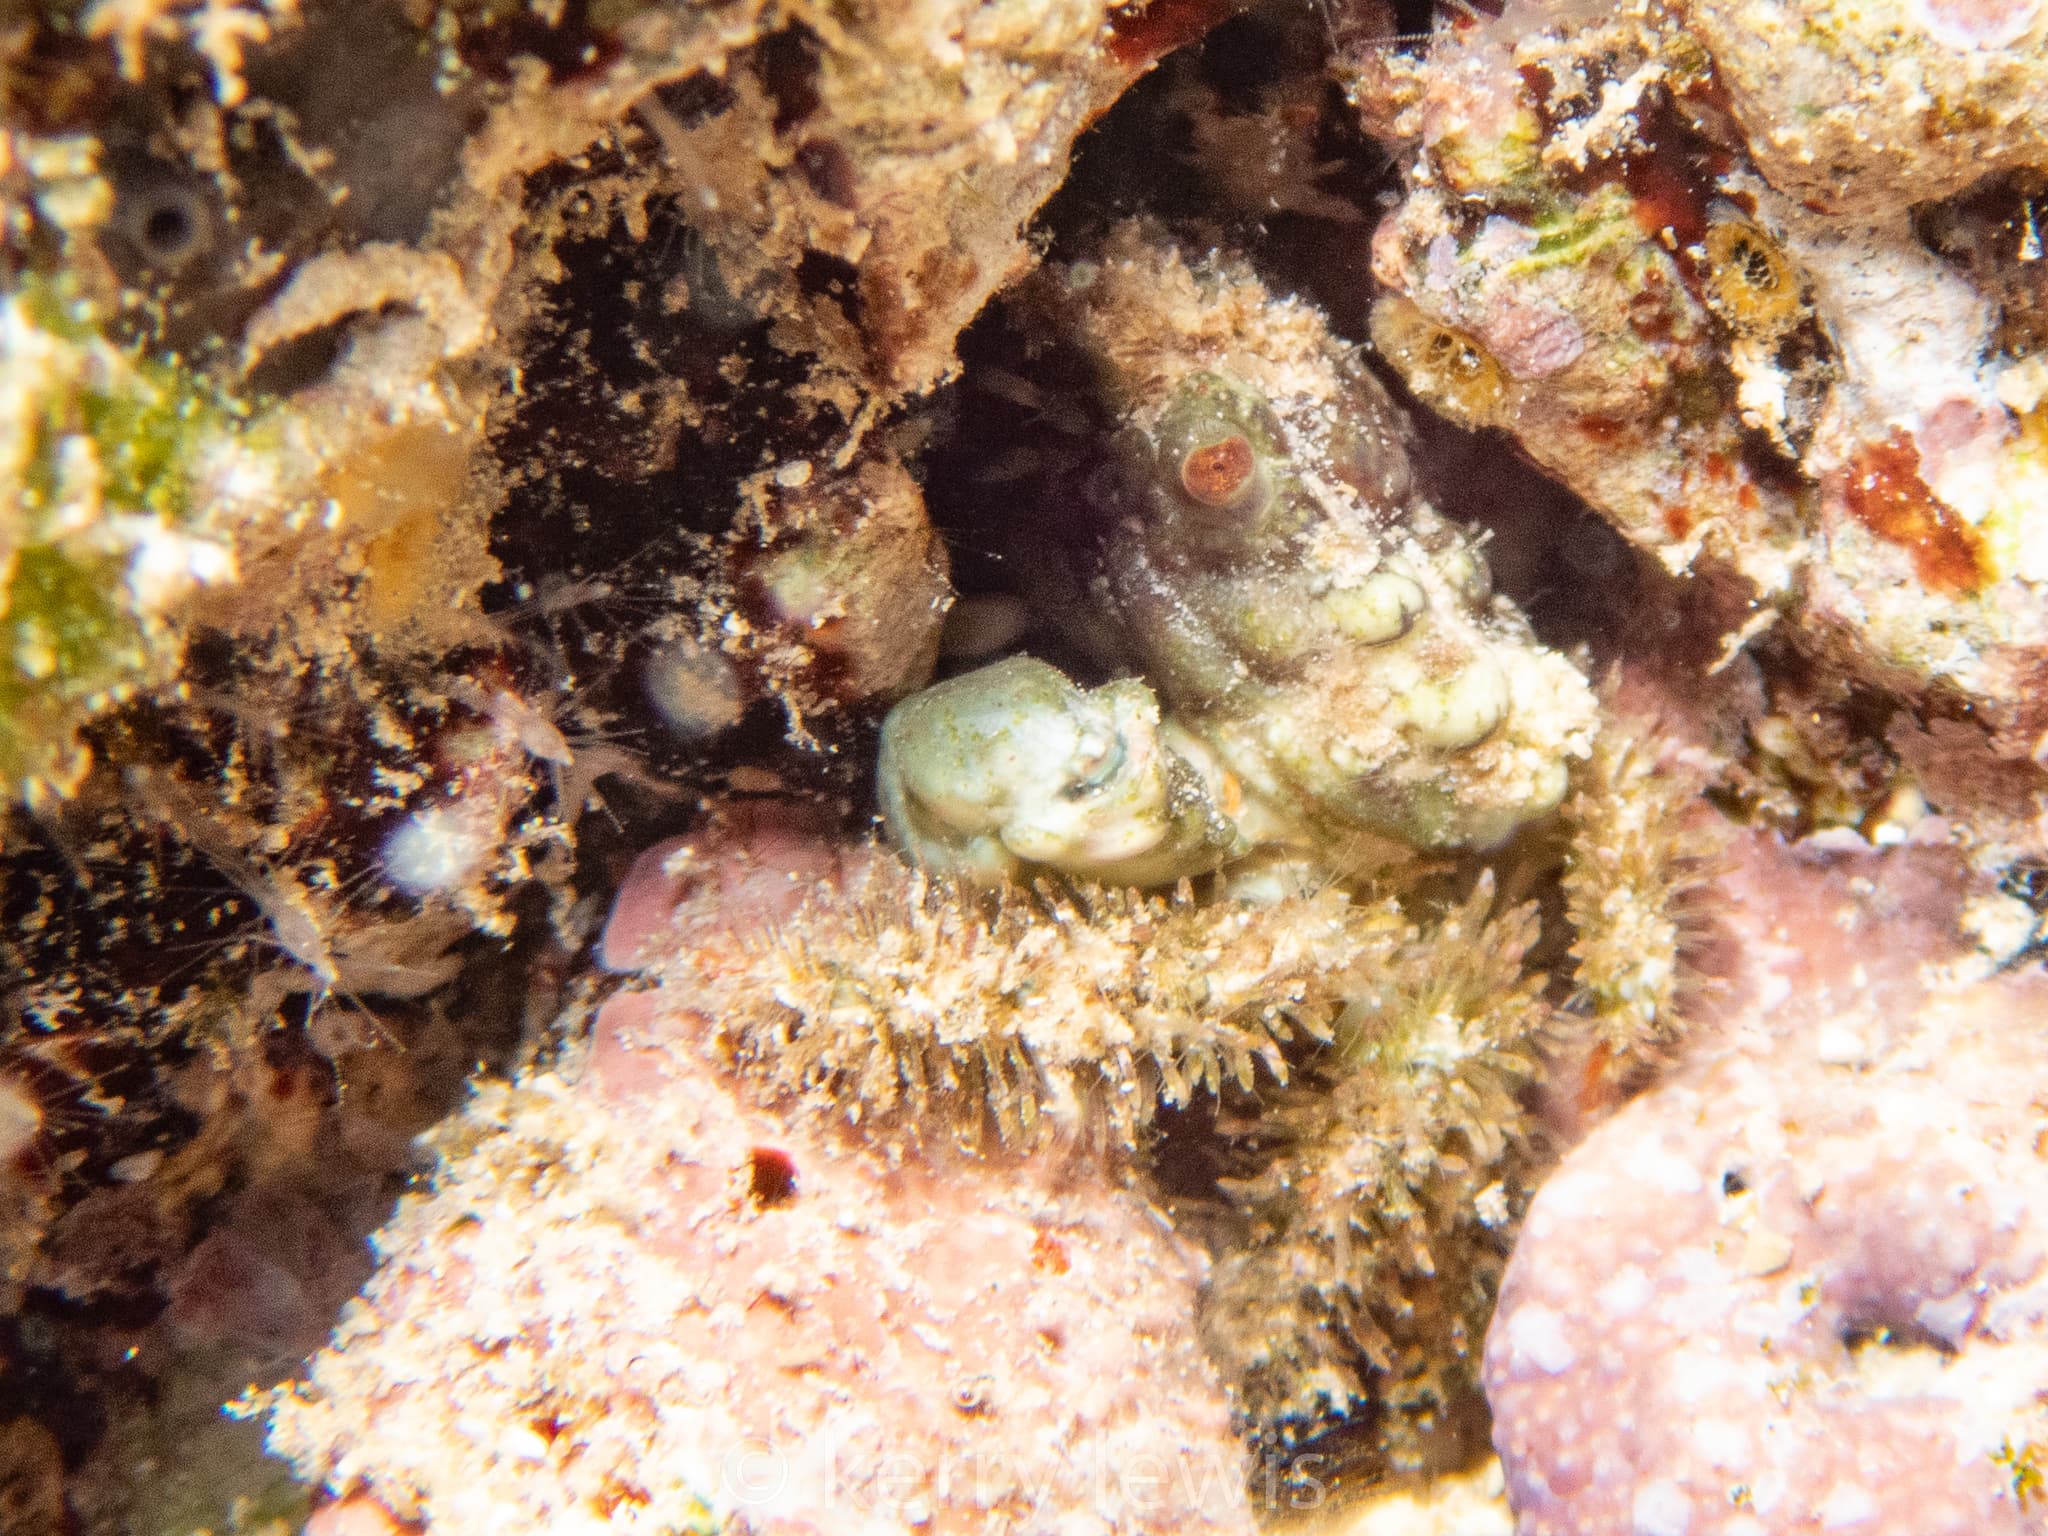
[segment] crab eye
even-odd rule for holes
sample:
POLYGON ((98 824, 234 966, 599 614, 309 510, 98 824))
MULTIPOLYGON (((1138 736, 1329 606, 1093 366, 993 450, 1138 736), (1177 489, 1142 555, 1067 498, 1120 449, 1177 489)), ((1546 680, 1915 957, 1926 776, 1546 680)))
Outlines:
POLYGON ((1213 508, 1228 507, 1240 497, 1252 480, 1256 469, 1255 452, 1247 438, 1240 434, 1233 434, 1222 439, 1193 448, 1184 455, 1180 468, 1180 481, 1185 492, 1198 503, 1213 508))
POLYGON ((1126 759, 1125 745, 1119 736, 1112 734, 1087 738, 1075 756, 1076 777, 1060 789, 1061 799, 1078 801, 1098 793, 1110 783, 1122 769, 1126 759))

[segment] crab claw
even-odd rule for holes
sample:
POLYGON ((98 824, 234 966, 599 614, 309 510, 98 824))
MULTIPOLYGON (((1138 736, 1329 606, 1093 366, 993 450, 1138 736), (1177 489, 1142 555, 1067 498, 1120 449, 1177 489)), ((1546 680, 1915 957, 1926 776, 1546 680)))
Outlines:
POLYGON ((1144 683, 1127 679, 1085 691, 1047 663, 1017 656, 936 685, 898 704, 884 721, 878 771, 881 806, 890 837, 909 857, 928 867, 986 882, 1016 877, 1032 866, 1121 883, 1153 885, 1210 869, 1242 851, 1246 841, 1225 809, 1233 797, 1212 765, 1186 754, 1162 729, 1157 699, 1144 683))

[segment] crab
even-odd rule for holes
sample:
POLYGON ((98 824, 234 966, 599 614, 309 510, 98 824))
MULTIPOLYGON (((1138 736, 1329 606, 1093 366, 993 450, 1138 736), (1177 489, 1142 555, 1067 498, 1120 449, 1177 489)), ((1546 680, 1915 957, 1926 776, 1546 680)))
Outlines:
POLYGON ((1586 679, 1568 659, 1542 645, 1511 601, 1493 591, 1480 542, 1437 513, 1414 487, 1403 422, 1387 393, 1304 301, 1272 299, 1244 264, 1219 254, 1192 261, 1148 223, 1123 225, 1098 259, 1042 273, 1023 302, 1051 341, 1087 356, 1114 424, 1095 466, 1078 481, 1083 547, 1041 555, 1078 566, 1049 583, 1086 599, 1068 634, 1108 670, 1140 673, 1088 694, 1042 663, 1013 661, 943 683, 898 707, 883 731, 883 803, 889 828, 912 854, 987 875, 1014 873, 1017 861, 1143 884, 1182 878, 1274 841, 1309 848, 1340 873, 1368 873, 1418 849, 1488 848, 1557 807, 1568 787, 1570 761, 1588 754, 1598 711, 1586 679), (1170 763, 1203 794, 1167 792, 1170 763))

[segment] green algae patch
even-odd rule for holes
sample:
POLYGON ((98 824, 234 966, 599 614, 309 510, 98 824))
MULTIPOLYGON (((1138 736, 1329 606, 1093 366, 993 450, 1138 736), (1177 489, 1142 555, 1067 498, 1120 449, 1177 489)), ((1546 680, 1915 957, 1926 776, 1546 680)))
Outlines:
POLYGON ((70 790, 87 763, 76 732, 95 712, 173 673, 183 645, 174 614, 179 599, 196 586, 233 578, 234 553, 214 523, 215 502, 202 488, 236 473, 246 411, 178 362, 138 355, 101 336, 87 307, 70 302, 48 281, 33 279, 0 302, 0 486, 0 774, 11 796, 31 801, 70 790))

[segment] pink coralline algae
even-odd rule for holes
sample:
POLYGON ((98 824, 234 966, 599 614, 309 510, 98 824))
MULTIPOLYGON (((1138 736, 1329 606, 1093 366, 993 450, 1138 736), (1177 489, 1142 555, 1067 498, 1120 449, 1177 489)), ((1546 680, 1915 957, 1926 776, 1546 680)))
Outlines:
POLYGON ((1791 1533, 2012 1533, 2048 1530, 2037 1464, 2048 1309, 2048 1079, 2038 1045, 2048 986, 2038 972, 1984 975, 1955 941, 1954 859, 1935 848, 1795 852, 1757 836, 1724 880, 1739 950, 1714 1037, 1683 1069, 1592 1134, 1536 1197, 1503 1285, 1484 1369, 1520 1536, 1787 1536, 1791 1533))
POLYGON ((2006 47, 2024 37, 2043 9, 2037 0, 1915 0, 1908 10, 1925 31, 1939 42, 1954 49, 2006 47))
MULTIPOLYGON (((616 994, 599 1011, 587 1056, 480 1094, 444 1137, 437 1187, 407 1199, 377 1241, 384 1263, 302 1385, 274 1404, 271 1445, 343 1497, 329 1521, 340 1529, 388 1515, 441 1535, 746 1529, 754 1533, 1248 1532, 1244 1456, 1191 1323, 1203 1263, 1093 1157, 1068 1144, 1010 1160, 931 1150, 905 1161, 825 1115, 767 1101, 722 1059, 681 986, 616 994)), ((772 817, 698 839, 686 871, 645 858, 622 892, 605 953, 654 958, 662 931, 704 959, 746 926, 786 917, 841 861, 831 847, 772 817)))

